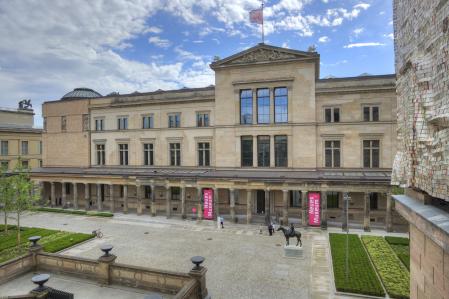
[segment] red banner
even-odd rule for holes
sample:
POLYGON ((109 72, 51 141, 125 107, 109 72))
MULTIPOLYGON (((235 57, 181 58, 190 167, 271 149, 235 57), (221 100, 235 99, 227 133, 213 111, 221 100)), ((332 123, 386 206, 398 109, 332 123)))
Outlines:
POLYGON ((213 195, 214 197, 213 190, 211 189, 203 189, 203 218, 206 219, 213 219, 213 195))
POLYGON ((321 222, 320 215, 320 193, 318 192, 309 192, 308 195, 308 201, 309 207, 308 211, 309 219, 309 225, 312 226, 320 226, 321 222))

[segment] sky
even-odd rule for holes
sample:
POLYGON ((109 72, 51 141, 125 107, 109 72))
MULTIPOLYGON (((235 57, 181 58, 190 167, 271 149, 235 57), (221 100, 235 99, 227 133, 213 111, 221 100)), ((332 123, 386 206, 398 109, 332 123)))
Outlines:
MULTIPOLYGON (((261 43, 261 26, 249 23, 249 11, 261 7, 260 0, 72 0, 68 1, 48 0, 0 0, 0 107, 16 107, 21 99, 31 99, 35 112, 35 127, 42 127, 41 108, 42 102, 59 99, 66 93, 78 87, 92 88, 103 95, 113 92, 126 93, 173 89, 185 87, 202 87, 214 84, 214 73, 208 66, 216 56, 223 58, 261 43)), ((321 56, 321 77, 333 76, 338 77, 357 76, 363 73, 374 74, 394 74, 392 7, 391 0, 266 0, 264 11, 265 44, 305 51, 313 44, 321 56)))

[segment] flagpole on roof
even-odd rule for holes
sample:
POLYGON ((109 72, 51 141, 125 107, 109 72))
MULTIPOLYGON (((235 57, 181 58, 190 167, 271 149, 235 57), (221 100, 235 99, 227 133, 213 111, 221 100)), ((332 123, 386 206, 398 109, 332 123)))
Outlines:
POLYGON ((261 23, 262 29, 262 43, 264 43, 264 18, 263 14, 264 4, 264 0, 261 0, 262 4, 261 3, 262 15, 262 25, 261 23))

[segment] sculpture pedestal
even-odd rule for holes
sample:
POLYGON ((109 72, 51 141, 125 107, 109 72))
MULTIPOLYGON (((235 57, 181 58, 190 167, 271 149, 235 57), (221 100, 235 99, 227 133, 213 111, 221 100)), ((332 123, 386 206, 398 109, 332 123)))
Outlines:
POLYGON ((303 249, 302 246, 289 245, 285 245, 284 248, 284 257, 291 258, 296 258, 300 259, 304 257, 303 253, 303 249))

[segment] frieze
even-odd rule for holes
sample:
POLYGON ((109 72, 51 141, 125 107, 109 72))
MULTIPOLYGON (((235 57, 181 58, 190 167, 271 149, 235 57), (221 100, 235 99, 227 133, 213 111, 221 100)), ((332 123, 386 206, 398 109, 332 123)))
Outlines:
POLYGON ((229 64, 234 64, 251 63, 269 61, 283 60, 299 58, 296 55, 276 50, 259 49, 252 52, 246 54, 241 57, 236 59, 229 62, 229 64))

